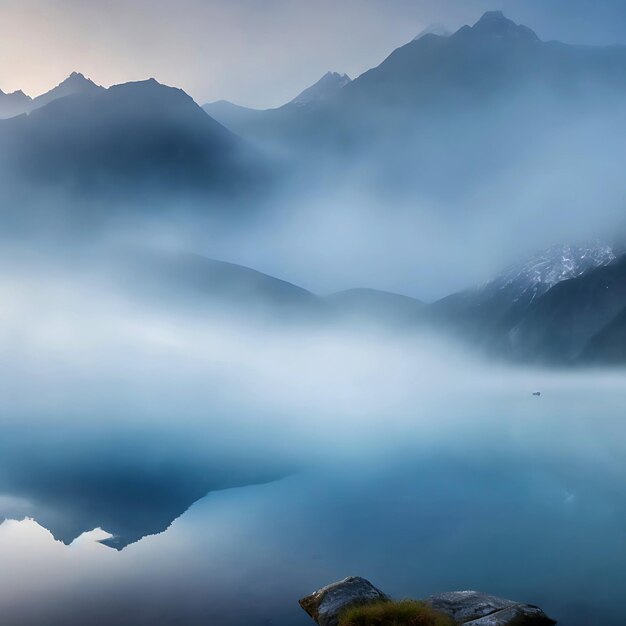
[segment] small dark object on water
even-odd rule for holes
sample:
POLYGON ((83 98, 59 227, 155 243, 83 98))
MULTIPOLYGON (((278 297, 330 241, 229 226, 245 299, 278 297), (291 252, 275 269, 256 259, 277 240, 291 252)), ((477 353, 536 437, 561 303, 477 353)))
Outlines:
POLYGON ((535 396, 539 397, 541 396, 541 392, 539 391, 535 392, 534 391, 532 395, 535 396))

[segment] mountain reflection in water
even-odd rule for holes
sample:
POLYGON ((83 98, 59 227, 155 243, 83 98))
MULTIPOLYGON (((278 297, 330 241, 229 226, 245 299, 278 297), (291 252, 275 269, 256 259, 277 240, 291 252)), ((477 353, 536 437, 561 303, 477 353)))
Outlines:
MULTIPOLYGON (((403 444, 372 443, 331 451, 291 476, 266 484, 213 492, 195 504, 163 533, 146 538, 118 552, 96 543, 102 531, 82 536, 68 547, 55 541, 47 531, 33 521, 7 522, 0 528, 0 547, 5 564, 0 575, 2 613, 11 624, 192 624, 305 626, 309 621, 295 600, 327 581, 355 573, 369 577, 396 596, 421 596, 446 589, 476 588, 537 603, 567 626, 621 625, 621 613, 613 598, 618 597, 626 546, 622 540, 626 498, 623 491, 624 449, 620 408, 625 392, 606 382, 601 392, 592 391, 593 380, 580 377, 576 385, 545 375, 543 400, 507 389, 489 393, 493 406, 510 407, 493 416, 474 406, 472 414, 450 404, 451 417, 441 429, 426 427, 416 408, 414 425, 403 427, 403 444), (36 593, 38 603, 26 601, 36 593)), ((185 468, 165 481, 165 495, 202 471, 192 440, 177 446, 164 432, 160 456, 129 469, 122 444, 107 481, 93 483, 94 468, 84 471, 85 485, 55 491, 52 461, 46 467, 47 483, 35 486, 36 468, 0 502, 18 508, 51 488, 47 502, 54 504, 54 515, 69 521, 75 515, 74 530, 92 523, 111 533, 106 524, 145 523, 144 531, 154 532, 174 510, 174 498, 162 512, 163 492, 152 503, 149 489, 140 499, 131 486, 148 481, 138 467, 185 468), (108 496, 127 510, 105 514, 108 496)), ((213 475, 240 483, 262 466, 240 465, 246 472, 231 469, 213 475)), ((212 482, 190 482, 176 503, 212 482)), ((106 446, 83 456, 101 462, 112 449, 106 446)), ((152 472, 155 483, 169 473, 152 472)))

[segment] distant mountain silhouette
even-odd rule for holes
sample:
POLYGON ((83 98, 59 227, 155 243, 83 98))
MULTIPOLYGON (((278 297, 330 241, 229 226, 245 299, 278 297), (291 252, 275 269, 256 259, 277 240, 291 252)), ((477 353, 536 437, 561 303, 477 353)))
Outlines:
MULTIPOLYGON (((530 28, 514 23, 499 12, 488 12, 474 26, 465 26, 448 37, 426 34, 393 51, 381 64, 356 78, 329 97, 299 108, 285 107, 264 112, 240 110, 222 113, 221 122, 243 137, 304 159, 306 168, 328 156, 343 157, 348 164, 356 158, 369 167, 368 182, 411 193, 415 191, 466 197, 472 187, 486 184, 503 172, 515 172, 518 163, 542 148, 547 136, 563 127, 574 128, 591 119, 596 120, 620 110, 626 103, 626 46, 592 47, 541 41, 530 28)), ((606 139, 615 142, 615 131, 606 139)))
MULTIPOLYGON (((181 90, 164 86, 153 80, 117 85, 104 91, 75 74, 70 86, 82 85, 85 92, 59 98, 25 116, 0 122, 0 158, 5 158, 5 170, 34 184, 62 185, 67 189, 108 194, 124 194, 133 190, 197 190, 224 189, 236 184, 243 187, 252 174, 245 166, 246 153, 244 143, 207 115, 181 90)), ((62 84, 59 89, 64 91, 69 87, 62 84)))
POLYGON ((386 332, 417 333, 425 331, 458 340, 468 347, 504 360, 564 365, 625 362, 622 338, 626 329, 626 255, 605 244, 595 243, 587 246, 577 245, 555 246, 505 270, 488 282, 450 295, 431 304, 404 295, 367 288, 353 288, 322 297, 297 285, 244 266, 185 252, 121 247, 105 259, 96 260, 86 251, 84 256, 70 255, 70 267, 79 265, 85 273, 92 267, 94 278, 90 282, 161 313, 207 320, 268 326, 283 325, 325 328, 337 324, 355 329, 364 326, 373 326, 386 332))
POLYGON ((88 94, 92 94, 104 91, 103 87, 97 85, 82 74, 74 71, 72 74, 58 85, 49 91, 33 99, 29 110, 33 110, 41 107, 60 98, 73 95, 88 94))
POLYGON ((414 41, 420 39, 426 35, 433 35, 441 37, 447 37, 452 34, 447 27, 441 24, 436 23, 430 25, 422 30, 414 39, 414 41))
POLYGON ((6 94, 0 90, 0 119, 5 119, 17 116, 27 112, 32 104, 32 99, 21 91, 17 91, 12 93, 6 94))
POLYGON ((492 38, 513 41, 511 40, 540 41, 535 32, 526 26, 517 24, 513 21, 505 17, 502 11, 490 11, 485 13, 477 23, 473 27, 467 26, 462 27, 455 35, 458 38, 468 37, 476 39, 481 39, 492 38))
POLYGON ((22 92, 18 91, 11 94, 5 94, 0 91, 0 119, 6 119, 32 111, 58 99, 71 95, 95 93, 104 89, 85 77, 82 73, 73 72, 70 76, 53 89, 33 99, 22 92))
POLYGON ((245 267, 184 253, 134 253, 129 256, 119 255, 121 286, 137 296, 155 304, 166 302, 181 310, 200 312, 221 311, 230 319, 317 324, 348 323, 352 326, 363 323, 396 332, 437 331, 504 359, 569 365, 588 362, 607 363, 623 361, 626 355, 621 339, 626 330, 626 255, 617 256, 611 246, 596 243, 585 246, 564 245, 553 247, 505 270, 489 282, 428 304, 407 296, 367 288, 351 289, 322 297, 289 283, 245 267))
POLYGON ((208 114, 226 127, 238 133, 243 129, 246 135, 245 129, 265 121, 269 118, 280 120, 284 116, 289 116, 297 108, 307 106, 330 99, 336 95, 338 91, 351 82, 350 77, 346 74, 340 74, 336 72, 328 72, 314 84, 304 90, 289 102, 277 108, 262 110, 240 106, 224 100, 206 104, 202 107, 208 114))
POLYGON ((199 313, 214 312, 223 312, 230 318, 277 321, 290 318, 304 321, 318 315, 321 308, 320 299, 309 291, 285 281, 241 265, 216 260, 195 254, 183 252, 147 250, 127 250, 120 253, 109 267, 109 276, 116 281, 116 285, 156 306, 162 306, 163 301, 180 311, 199 313))
POLYGON ((333 97, 341 89, 351 82, 350 77, 346 74, 340 74, 336 72, 327 72, 322 78, 313 85, 304 90, 287 104, 298 105, 306 105, 311 103, 321 101, 333 97))
POLYGON ((389 326, 393 328, 410 328, 421 322, 427 306, 424 302, 407 296, 368 288, 354 288, 332 294, 326 298, 326 304, 330 310, 332 319, 339 320, 346 320, 352 323, 360 321, 377 323, 389 326))
MULTIPOLYGON (((266 116, 277 109, 271 110, 262 110, 241 106, 230 102, 226 100, 221 100, 214 102, 205 104, 201 107, 209 116, 217 121, 226 128, 238 134, 241 129, 250 126, 254 126, 258 123, 262 123, 266 116), (234 131, 235 127, 238 131, 234 131)), ((248 139, 254 139, 252 136, 248 139)))

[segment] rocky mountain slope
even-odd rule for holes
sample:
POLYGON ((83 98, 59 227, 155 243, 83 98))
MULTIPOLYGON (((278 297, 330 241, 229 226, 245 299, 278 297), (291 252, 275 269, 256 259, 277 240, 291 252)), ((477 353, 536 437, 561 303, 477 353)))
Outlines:
POLYGON ((607 245, 596 244, 588 246, 556 246, 506 270, 491 281, 472 289, 449 296, 431 305, 428 314, 430 321, 472 343, 514 360, 564 364, 594 361, 599 362, 618 361, 625 352, 623 340, 623 312, 626 305, 626 257, 607 245))

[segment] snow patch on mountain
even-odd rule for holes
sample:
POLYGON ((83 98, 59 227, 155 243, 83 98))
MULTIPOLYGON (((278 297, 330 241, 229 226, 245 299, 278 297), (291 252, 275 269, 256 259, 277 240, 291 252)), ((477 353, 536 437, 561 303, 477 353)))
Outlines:
POLYGON ((492 290, 511 289, 517 290, 518 294, 515 301, 525 297, 534 300, 562 281, 575 278, 592 269, 607 265, 617 258, 612 246, 598 243, 590 246, 574 245, 556 245, 531 258, 527 261, 510 267, 486 285, 492 290))

